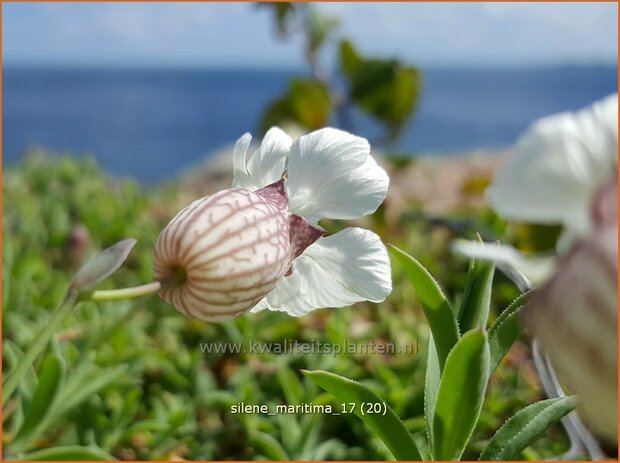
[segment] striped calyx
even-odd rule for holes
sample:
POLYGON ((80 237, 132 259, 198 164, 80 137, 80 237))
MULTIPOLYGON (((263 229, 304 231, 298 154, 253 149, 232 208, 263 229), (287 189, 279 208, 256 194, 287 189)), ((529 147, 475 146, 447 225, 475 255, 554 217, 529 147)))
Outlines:
POLYGON ((239 188, 227 189, 194 202, 177 214, 161 233, 157 241, 153 256, 155 280, 163 282, 160 297, 188 316, 209 321, 219 321, 233 318, 246 312, 259 302, 291 269, 291 261, 299 250, 298 242, 302 241, 306 247, 320 237, 322 232, 302 219, 302 224, 297 224, 292 220, 299 217, 289 213, 284 180, 280 181, 254 192, 239 188))

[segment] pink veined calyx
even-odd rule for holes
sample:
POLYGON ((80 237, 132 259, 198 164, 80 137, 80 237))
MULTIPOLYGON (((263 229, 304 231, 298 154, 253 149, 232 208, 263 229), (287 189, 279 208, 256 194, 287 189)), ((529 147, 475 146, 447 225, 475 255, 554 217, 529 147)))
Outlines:
POLYGON ((320 219, 354 219, 373 213, 385 199, 389 182, 388 176, 371 156, 369 143, 364 139, 336 129, 326 128, 300 137, 295 141, 279 128, 272 128, 266 134, 259 148, 247 156, 251 138, 248 133, 238 140, 233 153, 234 187, 195 201, 178 213, 159 235, 153 255, 154 278, 162 283, 160 297, 185 314, 202 320, 215 321, 231 319, 249 311, 255 312, 266 309, 284 311, 294 316, 300 316, 320 307, 341 307, 365 300, 379 303, 392 291, 390 265, 386 249, 378 236, 369 230, 351 227, 328 237, 318 223, 320 219))

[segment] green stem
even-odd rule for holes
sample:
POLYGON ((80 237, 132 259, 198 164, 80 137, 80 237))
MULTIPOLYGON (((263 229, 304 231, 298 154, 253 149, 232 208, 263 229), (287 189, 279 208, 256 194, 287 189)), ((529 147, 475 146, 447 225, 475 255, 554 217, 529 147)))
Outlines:
POLYGON ((101 290, 93 291, 89 293, 85 293, 81 296, 80 300, 97 301, 110 301, 140 297, 141 296, 155 293, 161 289, 161 283, 158 281, 147 284, 134 287, 111 290, 101 290))
POLYGON ((74 292, 70 292, 56 310, 52 319, 34 339, 33 343, 24 355, 22 360, 8 377, 2 386, 2 404, 3 408, 7 401, 12 395, 23 377, 39 354, 44 350, 48 342, 57 331, 65 317, 76 304, 78 295, 74 292))

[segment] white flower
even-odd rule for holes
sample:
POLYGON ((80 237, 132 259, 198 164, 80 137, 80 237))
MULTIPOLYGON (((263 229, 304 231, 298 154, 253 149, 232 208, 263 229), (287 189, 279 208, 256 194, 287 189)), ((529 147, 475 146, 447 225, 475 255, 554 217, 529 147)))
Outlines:
POLYGON ((618 97, 616 93, 575 113, 566 112, 544 118, 534 123, 531 127, 518 141, 512 155, 497 173, 487 193, 491 206, 503 217, 520 222, 563 225, 566 233, 574 238, 587 234, 591 228, 589 210, 593 195, 599 186, 615 174, 618 160, 618 97))
MULTIPOLYGON (((616 175, 618 158, 618 97, 615 93, 576 113, 566 112, 550 116, 535 122, 525 134, 520 137, 511 156, 497 173, 487 193, 491 205, 497 213, 507 219, 526 223, 555 224, 564 226, 558 245, 558 253, 566 252, 575 240, 585 237, 592 230, 591 204, 597 190, 616 175)), ((512 249, 500 248, 497 252, 498 261, 517 268, 535 282, 543 281, 550 273, 541 267, 534 269, 529 262, 524 265, 526 258, 512 249)), ((457 250, 473 257, 487 258, 489 250, 482 251, 480 246, 458 242, 454 245, 457 250)), ((552 269, 551 264, 546 262, 547 269, 552 269)))
POLYGON ((207 320, 229 319, 249 311, 280 310, 299 317, 319 307, 340 307, 364 300, 380 302, 391 292, 390 266, 386 248, 375 233, 358 228, 349 228, 326 238, 318 223, 321 218, 354 219, 374 212, 386 197, 389 178, 369 154, 370 148, 366 140, 335 129, 323 129, 301 137, 295 142, 279 128, 272 128, 265 136, 259 148, 248 159, 247 152, 252 137, 244 134, 235 145, 233 161, 234 177, 233 188, 196 201, 179 213, 160 234, 154 253, 154 277, 164 284, 160 296, 188 315, 207 320))
MULTIPOLYGON (((251 189, 260 188, 281 177, 286 172, 288 178, 287 185, 290 212, 303 217, 315 226, 321 218, 338 219, 354 219, 373 213, 385 199, 389 182, 388 176, 370 155, 370 146, 365 139, 331 128, 322 129, 301 137, 295 141, 278 128, 272 128, 265 136, 259 149, 247 160, 246 154, 250 139, 248 134, 241 138, 237 144, 234 155, 235 176, 233 185, 251 189)), ((267 309, 284 311, 298 317, 320 307, 340 307, 364 300, 375 302, 383 301, 391 291, 391 274, 389 258, 385 247, 376 234, 360 228, 348 228, 331 236, 321 238, 310 246, 292 262, 292 273, 284 278, 252 311, 267 309)))

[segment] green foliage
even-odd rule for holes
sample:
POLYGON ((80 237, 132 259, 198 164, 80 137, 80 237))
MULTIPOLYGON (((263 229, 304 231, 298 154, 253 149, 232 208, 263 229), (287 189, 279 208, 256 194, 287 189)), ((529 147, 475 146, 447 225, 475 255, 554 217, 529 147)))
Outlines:
POLYGON ((65 461, 112 461, 116 459, 104 451, 96 447, 76 446, 63 446, 34 452, 24 455, 24 460, 33 461, 52 461, 56 460, 65 461))
POLYGON ((440 370, 442 369, 450 351, 459 340, 459 332, 455 316, 450 304, 436 281, 424 267, 414 258, 394 246, 390 246, 392 254, 404 268, 420 299, 428 322, 433 335, 433 339, 438 356, 440 370))
POLYGON ((58 392, 64 379, 63 360, 56 355, 50 353, 42 362, 38 379, 38 384, 28 408, 24 421, 16 435, 14 441, 16 443, 31 436, 45 419, 57 398, 58 392))
POLYGON ((397 60, 377 59, 369 59, 361 57, 351 42, 345 40, 340 43, 340 62, 341 68, 349 84, 348 98, 365 112, 385 125, 389 136, 393 138, 397 136, 412 113, 421 91, 421 74, 419 70, 413 67, 406 66, 397 60))
POLYGON ((549 399, 529 405, 509 419, 496 433, 480 456, 480 460, 521 460, 521 452, 535 441, 553 425, 566 415, 576 408, 577 404, 575 397, 549 399))
POLYGON ((492 285, 495 266, 492 262, 480 261, 481 262, 472 261, 468 272, 466 284, 462 301, 458 312, 459 316, 459 326, 462 333, 474 328, 485 328, 488 318, 490 310, 492 285))
POLYGON ((520 311, 530 297, 532 293, 528 292, 521 295, 510 304, 501 314, 489 330, 489 342, 491 354, 491 373, 498 366, 510 348, 523 332, 523 328, 519 316, 520 311))
POLYGON ((269 105, 262 118, 260 126, 263 134, 273 125, 294 124, 304 130, 313 130, 327 125, 333 112, 340 116, 332 125, 338 124, 345 130, 351 130, 349 113, 354 106, 384 126, 387 140, 392 141, 398 137, 416 105, 421 91, 421 73, 417 68, 403 64, 400 60, 362 57, 349 40, 335 41, 335 32, 339 24, 338 18, 325 15, 311 5, 286 2, 267 4, 273 8, 276 23, 282 37, 286 37, 292 29, 300 26, 305 38, 305 58, 312 78, 305 80, 293 79, 284 95, 269 105), (321 49, 331 42, 340 49, 337 59, 345 89, 338 89, 322 69, 319 57, 321 49))
POLYGON ((341 376, 324 371, 305 371, 305 375, 324 389, 335 395, 338 400, 343 403, 346 409, 351 410, 364 421, 374 434, 382 440, 390 450, 395 458, 399 460, 411 460, 418 461, 422 459, 416 445, 411 436, 401 421, 391 409, 385 405, 385 415, 383 405, 378 412, 373 410, 374 405, 380 405, 384 403, 375 393, 361 384, 341 376))
POLYGON ((466 332, 452 350, 446 361, 445 367, 441 377, 439 388, 437 395, 433 421, 433 440, 432 453, 435 460, 459 460, 470 438, 478 419, 482 405, 488 379, 489 363, 489 350, 486 333, 481 329, 466 332))
POLYGON ((426 422, 426 426, 428 442, 428 446, 431 450, 435 444, 434 433, 434 421, 436 404, 441 378, 441 372, 434 342, 432 336, 429 336, 428 351, 425 380, 424 399, 424 414, 426 422))
POLYGON ((261 127, 261 133, 265 133, 270 127, 283 124, 296 124, 309 130, 319 129, 327 124, 332 111, 332 105, 328 89, 325 84, 318 81, 306 79, 295 79, 290 82, 287 93, 280 99, 271 104, 263 116, 261 127))

